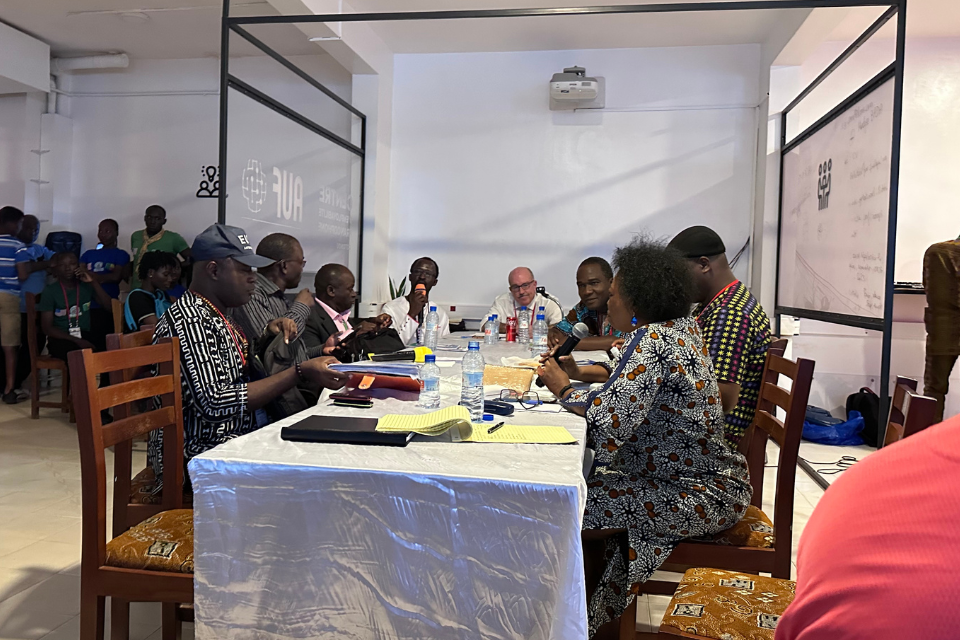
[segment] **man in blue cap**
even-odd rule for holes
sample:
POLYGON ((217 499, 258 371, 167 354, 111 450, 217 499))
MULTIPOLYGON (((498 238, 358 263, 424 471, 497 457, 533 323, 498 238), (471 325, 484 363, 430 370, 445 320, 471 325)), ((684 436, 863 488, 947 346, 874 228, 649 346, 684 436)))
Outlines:
MULTIPOLYGON (((193 279, 190 288, 163 315, 155 328, 154 341, 174 336, 180 339, 182 399, 184 418, 184 455, 187 460, 228 440, 253 431, 267 423, 262 408, 302 381, 328 388, 341 388, 349 376, 330 369, 329 365, 337 362, 335 358, 319 357, 304 361, 285 371, 259 380, 251 380, 248 367, 251 357, 251 347, 258 338, 273 336, 283 332, 288 340, 296 335, 296 323, 288 318, 277 318, 269 323, 262 336, 246 336, 240 327, 228 317, 227 310, 245 305, 255 290, 256 274, 252 269, 270 266, 274 260, 256 254, 242 228, 214 224, 197 236, 192 247, 193 279)), ((159 481, 162 470, 162 439, 156 430, 150 437, 149 459, 159 481)))

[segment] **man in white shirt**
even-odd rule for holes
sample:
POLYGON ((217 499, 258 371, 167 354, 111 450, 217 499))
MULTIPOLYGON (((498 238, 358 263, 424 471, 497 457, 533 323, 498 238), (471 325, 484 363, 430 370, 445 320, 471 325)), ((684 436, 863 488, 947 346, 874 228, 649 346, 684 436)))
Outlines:
POLYGON ((558 302, 537 292, 537 281, 529 267, 517 267, 510 272, 508 276, 509 291, 496 298, 486 317, 497 313, 501 333, 506 332, 506 318, 515 316, 525 305, 530 312, 531 323, 534 319, 539 307, 544 306, 545 319, 549 326, 555 325, 563 319, 563 312, 558 302))
MULTIPOLYGON (((410 345, 422 342, 422 335, 425 318, 429 310, 428 302, 430 292, 437 283, 439 272, 436 262, 427 256, 416 260, 411 266, 408 280, 411 291, 409 295, 392 300, 383 306, 382 313, 391 315, 393 328, 397 331, 405 344, 410 345), (423 284, 423 289, 418 291, 417 286, 423 284)), ((449 320, 445 311, 438 306, 439 324, 439 338, 449 335, 449 320)))

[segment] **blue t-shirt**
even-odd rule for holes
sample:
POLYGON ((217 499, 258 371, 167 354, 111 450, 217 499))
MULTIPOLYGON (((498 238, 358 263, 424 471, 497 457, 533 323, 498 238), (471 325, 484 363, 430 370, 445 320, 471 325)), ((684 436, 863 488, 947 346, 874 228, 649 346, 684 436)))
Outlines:
MULTIPOLYGON (((37 294, 42 293, 46 285, 47 273, 45 270, 33 271, 25 280, 21 282, 21 296, 20 309, 21 313, 26 313, 25 296, 28 294, 37 294)), ((18 258, 17 262, 32 261, 49 261, 55 254, 52 250, 40 244, 32 243, 22 247, 18 252, 17 256, 18 258), (26 260, 20 260, 19 257, 26 257, 26 260)))
POLYGON ((166 293, 172 300, 176 300, 180 297, 185 293, 187 289, 183 285, 178 282, 172 288, 167 290, 166 293))
MULTIPOLYGON (((110 272, 116 267, 122 267, 130 262, 130 255, 119 247, 87 250, 81 257, 81 262, 87 265, 87 269, 92 273, 102 275, 110 272)), ((102 288, 111 298, 119 299, 119 282, 111 282, 102 284, 102 288)), ((95 302, 93 307, 99 307, 95 302)))
POLYGON ((18 251, 25 246, 20 240, 11 235, 0 235, 0 292, 11 293, 19 296, 21 287, 17 272, 16 263, 28 261, 27 255, 18 255, 18 251))

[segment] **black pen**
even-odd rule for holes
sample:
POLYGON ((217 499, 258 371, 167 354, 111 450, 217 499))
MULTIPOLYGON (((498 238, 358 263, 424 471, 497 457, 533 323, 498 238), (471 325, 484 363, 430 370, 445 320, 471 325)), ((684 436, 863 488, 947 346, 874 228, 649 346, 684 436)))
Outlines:
POLYGON ((489 429, 487 433, 491 434, 502 427, 506 423, 502 421, 489 429))

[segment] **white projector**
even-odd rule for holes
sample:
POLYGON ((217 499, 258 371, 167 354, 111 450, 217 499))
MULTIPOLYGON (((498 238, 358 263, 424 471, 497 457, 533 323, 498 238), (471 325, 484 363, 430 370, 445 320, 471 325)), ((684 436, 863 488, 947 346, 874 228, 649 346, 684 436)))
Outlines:
POLYGON ((550 83, 550 110, 589 109, 604 108, 604 89, 603 78, 586 77, 586 70, 581 67, 564 68, 563 73, 554 74, 550 83))

